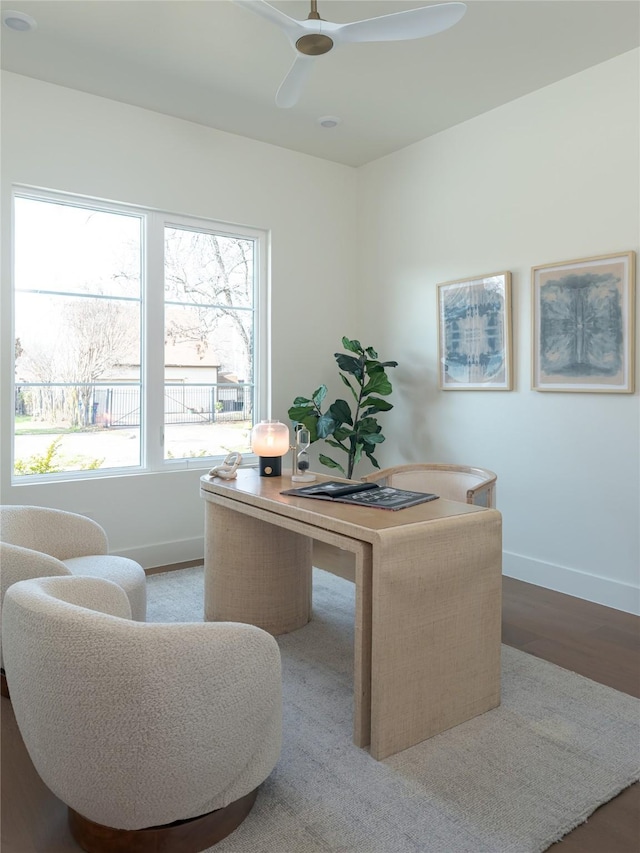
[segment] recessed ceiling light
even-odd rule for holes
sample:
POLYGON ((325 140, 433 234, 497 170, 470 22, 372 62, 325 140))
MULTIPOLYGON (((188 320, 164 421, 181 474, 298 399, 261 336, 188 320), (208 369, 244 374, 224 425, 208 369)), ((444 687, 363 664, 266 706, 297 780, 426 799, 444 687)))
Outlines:
POLYGON ((333 116, 324 116, 317 120, 320 126, 326 128, 333 128, 337 126, 341 123, 341 119, 337 117, 333 116))
POLYGON ((37 23, 35 19, 23 12, 10 10, 4 10, 2 13, 2 21, 5 26, 12 30, 20 32, 32 31, 37 28, 37 23))

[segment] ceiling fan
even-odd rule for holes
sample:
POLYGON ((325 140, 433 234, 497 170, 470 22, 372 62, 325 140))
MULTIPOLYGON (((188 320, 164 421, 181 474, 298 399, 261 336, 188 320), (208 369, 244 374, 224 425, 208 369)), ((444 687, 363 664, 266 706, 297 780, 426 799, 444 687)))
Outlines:
POLYGON ((466 12, 466 5, 462 2, 452 2, 402 11, 374 18, 343 24, 334 23, 321 19, 317 11, 317 0, 310 0, 311 10, 307 19, 300 21, 292 18, 263 0, 233 0, 236 4, 244 7, 274 24, 286 34, 296 52, 295 60, 276 93, 276 103, 279 107, 288 108, 296 104, 312 69, 314 58, 328 53, 335 46, 348 43, 393 41, 415 39, 437 34, 456 24, 466 12))

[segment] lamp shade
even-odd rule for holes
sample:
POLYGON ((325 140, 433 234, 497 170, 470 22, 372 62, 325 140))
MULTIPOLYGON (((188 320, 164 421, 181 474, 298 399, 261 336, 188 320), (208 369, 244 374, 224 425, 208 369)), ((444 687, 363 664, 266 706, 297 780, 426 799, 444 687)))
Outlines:
POLYGON ((279 421, 269 420, 264 420, 254 426, 251 435, 251 444, 253 452, 260 458, 260 476, 281 476, 281 457, 289 450, 289 431, 287 426, 279 421))

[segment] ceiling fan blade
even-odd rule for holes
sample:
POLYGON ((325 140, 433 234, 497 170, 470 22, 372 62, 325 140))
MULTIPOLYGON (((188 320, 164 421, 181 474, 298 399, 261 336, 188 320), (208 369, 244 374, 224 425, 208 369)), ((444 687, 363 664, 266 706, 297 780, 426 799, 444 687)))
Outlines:
POLYGON ((241 6, 256 14, 274 24, 282 30, 291 38, 295 40, 299 35, 301 28, 300 23, 263 0, 232 0, 236 5, 241 6))
POLYGON ((466 12, 466 5, 461 2, 451 2, 404 11, 342 25, 335 35, 337 41, 348 43, 359 42, 377 42, 416 39, 436 34, 445 30, 456 24, 466 12))
POLYGON ((296 57, 289 71, 280 86, 276 94, 276 106, 283 108, 290 108, 296 104, 309 77, 314 63, 314 58, 300 54, 296 57))

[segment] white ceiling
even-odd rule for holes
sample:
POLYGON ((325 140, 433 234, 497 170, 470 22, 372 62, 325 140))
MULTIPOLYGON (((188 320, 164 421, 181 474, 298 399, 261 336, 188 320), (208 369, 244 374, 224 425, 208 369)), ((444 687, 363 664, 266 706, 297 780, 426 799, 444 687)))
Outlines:
MULTIPOLYGON (((274 96, 294 57, 293 50, 284 34, 271 24, 228 0, 1 0, 2 9, 18 10, 33 16, 39 24, 35 32, 19 33, 1 27, 2 68, 356 167, 640 45, 640 2, 636 0, 466 0, 468 9, 462 21, 448 31, 429 38, 393 43, 343 45, 316 61, 312 77, 296 107, 285 110, 275 107, 274 96), (338 116, 343 122, 332 130, 321 128, 316 120, 325 115, 338 116)), ((431 4, 398 0, 318 0, 318 10, 322 18, 342 23, 431 4)), ((272 4, 298 20, 308 17, 309 5, 305 0, 275 0, 272 4)))

